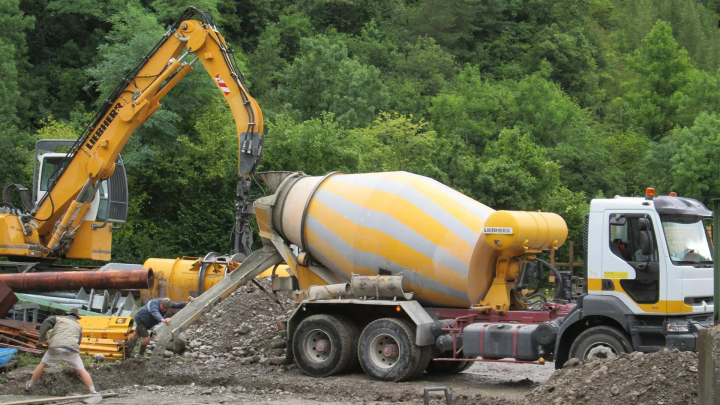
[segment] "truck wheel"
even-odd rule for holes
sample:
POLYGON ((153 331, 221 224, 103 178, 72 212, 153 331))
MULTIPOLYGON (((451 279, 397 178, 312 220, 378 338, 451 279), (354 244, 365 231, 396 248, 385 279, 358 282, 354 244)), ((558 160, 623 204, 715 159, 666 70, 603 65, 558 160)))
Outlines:
MULTIPOLYGON (((474 362, 470 361, 430 361, 426 370, 430 374, 456 374, 466 370, 472 366, 474 362)), ((452 353, 446 353, 441 354, 439 357, 443 358, 448 357, 452 357, 452 353)))
POLYGON ((345 317, 325 315, 313 315, 302 321, 295 332, 293 337, 292 346, 295 359, 298 366, 302 371, 311 376, 322 377, 333 375, 344 371, 355 364, 357 355, 357 326, 345 317))
POLYGON ((432 358, 433 351, 431 346, 421 346, 420 349, 420 361, 419 361, 416 369, 409 378, 413 379, 414 378, 418 378, 422 376, 426 370, 432 358))
POLYGON ((588 329, 580 334, 575 340, 571 346, 570 351, 570 358, 575 358, 584 361, 594 358, 601 358, 603 359, 616 357, 621 353, 628 353, 632 351, 632 346, 625 333, 613 327, 603 326, 597 326, 588 329))
POLYGON ((425 367, 430 358, 428 354, 430 348, 423 349, 415 344, 415 329, 408 323, 402 320, 393 318, 383 318, 370 323, 363 331, 360 337, 359 348, 359 361, 366 374, 376 379, 395 382, 412 378, 419 375, 425 367))

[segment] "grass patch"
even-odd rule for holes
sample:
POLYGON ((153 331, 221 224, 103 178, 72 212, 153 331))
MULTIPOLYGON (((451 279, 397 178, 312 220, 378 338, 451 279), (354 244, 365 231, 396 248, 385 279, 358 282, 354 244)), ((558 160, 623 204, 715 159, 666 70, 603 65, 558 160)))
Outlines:
POLYGON ((17 352, 14 359, 18 361, 18 367, 36 367, 41 361, 42 357, 37 357, 32 354, 24 352, 17 352))

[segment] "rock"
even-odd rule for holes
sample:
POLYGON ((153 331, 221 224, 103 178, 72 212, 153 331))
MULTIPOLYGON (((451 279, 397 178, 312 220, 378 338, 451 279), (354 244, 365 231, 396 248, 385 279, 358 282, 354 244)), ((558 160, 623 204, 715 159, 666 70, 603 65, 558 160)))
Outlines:
POLYGON ((168 358, 172 357, 173 353, 172 351, 166 350, 165 350, 163 354, 164 357, 168 358))
POLYGON ((244 335, 249 333, 253 329, 247 324, 242 324, 237 330, 239 334, 244 335))
POLYGON ((617 386, 613 386, 610 390, 610 391, 613 396, 617 396, 620 392, 619 388, 617 386))
POLYGON ((247 358, 243 358, 240 362, 242 365, 246 365, 255 363, 256 362, 254 358, 252 357, 245 357, 247 358))
POLYGON ((575 358, 573 358, 569 360, 563 365, 563 368, 570 368, 578 366, 581 363, 579 359, 575 358))
POLYGON ((171 350, 175 353, 179 354, 184 352, 185 351, 187 346, 187 341, 184 339, 179 337, 174 339, 173 343, 171 346, 171 350))

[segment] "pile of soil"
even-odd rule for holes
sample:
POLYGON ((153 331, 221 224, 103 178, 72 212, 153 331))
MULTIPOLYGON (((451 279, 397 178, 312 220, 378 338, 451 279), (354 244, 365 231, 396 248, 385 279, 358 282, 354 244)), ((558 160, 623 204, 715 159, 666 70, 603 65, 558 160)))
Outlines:
POLYGON ((525 404, 595 404, 599 405, 644 403, 649 404, 697 404, 698 353, 666 349, 659 352, 647 354, 637 352, 630 354, 622 354, 614 359, 592 360, 581 364, 577 359, 572 359, 566 363, 563 369, 556 371, 548 381, 531 391, 526 397, 525 404))
MULTIPOLYGON (((284 357, 285 349, 270 347, 273 341, 276 347, 282 340, 279 333, 277 323, 285 320, 293 311, 296 305, 290 292, 279 292, 278 297, 281 305, 276 304, 265 292, 252 283, 248 283, 219 303, 181 335, 187 342, 185 357, 202 362, 212 362, 221 359, 244 365, 257 363, 266 365, 271 357, 284 357)), ((267 291, 271 290, 269 278, 257 280, 267 291)))

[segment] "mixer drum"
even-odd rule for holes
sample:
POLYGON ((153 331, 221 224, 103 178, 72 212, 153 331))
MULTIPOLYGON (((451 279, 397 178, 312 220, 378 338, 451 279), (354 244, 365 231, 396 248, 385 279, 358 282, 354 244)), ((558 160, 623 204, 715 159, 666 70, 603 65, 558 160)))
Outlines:
POLYGON ((352 274, 367 275, 383 274, 404 275, 406 291, 414 292, 416 299, 428 305, 460 307, 467 307, 480 301, 488 291, 492 278, 492 270, 498 253, 481 238, 484 222, 494 210, 430 178, 405 172, 387 172, 360 174, 337 174, 324 177, 303 177, 291 180, 288 186, 278 192, 278 201, 274 209, 274 227, 289 241, 309 252, 314 259, 349 281, 352 274))

